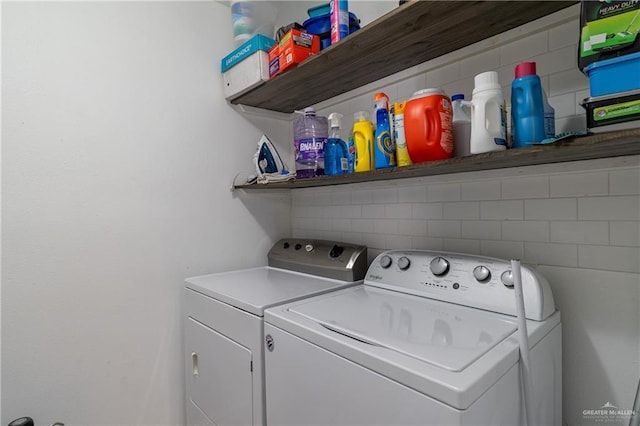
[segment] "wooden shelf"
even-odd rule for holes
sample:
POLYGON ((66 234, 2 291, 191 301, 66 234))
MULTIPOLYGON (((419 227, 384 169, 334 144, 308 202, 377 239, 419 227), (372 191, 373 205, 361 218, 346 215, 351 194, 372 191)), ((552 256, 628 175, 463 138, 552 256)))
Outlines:
POLYGON ((418 0, 402 5, 338 43, 313 56, 293 69, 268 81, 246 93, 231 99, 231 104, 238 104, 287 113, 312 105, 432 59, 524 24, 570 6, 579 2, 558 0, 544 1, 445 1, 418 0))
POLYGON ((237 185, 233 189, 260 190, 302 188, 410 178, 456 173, 565 162, 640 154, 640 128, 597 134, 571 139, 567 139, 550 144, 487 153, 417 164, 405 167, 384 169, 338 176, 324 176, 278 183, 243 185, 237 185))

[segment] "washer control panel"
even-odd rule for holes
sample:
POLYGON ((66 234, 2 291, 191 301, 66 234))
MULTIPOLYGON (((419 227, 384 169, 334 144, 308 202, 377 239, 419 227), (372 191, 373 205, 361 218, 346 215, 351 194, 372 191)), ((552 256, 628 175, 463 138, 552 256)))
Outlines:
MULTIPOLYGON (((513 277, 510 260, 456 253, 419 250, 389 250, 378 255, 368 269, 365 279, 365 284, 411 294, 510 315, 516 315, 516 306, 513 277)), ((550 287, 545 278, 531 266, 522 264, 521 269, 526 318, 541 321, 556 311, 550 287)))

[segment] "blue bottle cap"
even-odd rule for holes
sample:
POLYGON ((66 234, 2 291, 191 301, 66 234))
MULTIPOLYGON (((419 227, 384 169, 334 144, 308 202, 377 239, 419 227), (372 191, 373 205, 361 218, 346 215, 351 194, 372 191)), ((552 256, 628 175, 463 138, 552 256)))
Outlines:
POLYGON ((464 94, 454 94, 453 96, 452 94, 451 101, 461 100, 464 100, 464 94))

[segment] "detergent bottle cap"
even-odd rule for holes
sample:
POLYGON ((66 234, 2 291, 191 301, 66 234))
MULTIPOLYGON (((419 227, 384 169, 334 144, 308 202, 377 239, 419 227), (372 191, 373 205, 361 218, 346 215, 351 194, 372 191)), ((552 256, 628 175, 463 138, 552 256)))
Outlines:
POLYGON ((328 119, 330 128, 336 128, 340 129, 341 127, 341 120, 343 117, 343 115, 339 113, 333 113, 329 114, 328 119))
POLYGON ((496 89, 501 89, 499 82, 498 72, 494 71, 489 71, 476 75, 474 78, 474 93, 485 90, 496 89))
POLYGON ((524 62, 517 65, 516 64, 515 71, 515 78, 518 78, 530 75, 536 75, 536 62, 524 62))
POLYGON ((368 111, 359 111, 354 113, 354 122, 365 121, 369 121, 370 116, 368 111))
POLYGON ((422 89, 413 93, 411 98, 410 100, 418 99, 421 98, 433 95, 445 95, 444 91, 441 90, 436 88, 425 88, 427 89, 422 89))
POLYGON ((384 93, 380 92, 375 94, 373 98, 374 102, 374 109, 381 109, 383 108, 388 110, 389 108, 389 100, 388 96, 384 93))
POLYGON ((452 102, 458 100, 464 100, 464 94, 454 94, 453 96, 452 94, 451 100, 452 102))
POLYGON ((406 101, 402 101, 404 102, 394 103, 394 110, 396 115, 400 114, 404 114, 404 112, 406 105, 406 101))

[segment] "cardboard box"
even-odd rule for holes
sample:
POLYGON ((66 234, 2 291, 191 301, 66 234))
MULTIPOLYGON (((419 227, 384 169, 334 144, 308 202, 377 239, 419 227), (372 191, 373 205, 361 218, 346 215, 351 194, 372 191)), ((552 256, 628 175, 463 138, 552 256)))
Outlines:
POLYGON ((280 51, 278 42, 269 50, 268 56, 269 66, 269 77, 272 78, 276 76, 280 72, 279 63, 279 55, 280 51))
POLYGON ((292 29, 283 36, 279 43, 279 73, 283 72, 302 62, 311 55, 320 51, 320 41, 318 36, 296 29, 292 29))
POLYGON ((221 69, 223 80, 223 92, 226 100, 245 92, 269 79, 269 68, 268 51, 275 44, 275 40, 260 34, 253 37, 222 59, 221 64, 221 69))
MULTIPOLYGON (((582 0, 581 4, 580 35, 580 43, 578 51, 578 65, 581 70, 593 63, 634 53, 640 51, 640 2, 636 1, 609 0, 605 1, 582 0)), ((628 76, 623 78, 632 78, 628 76)))

